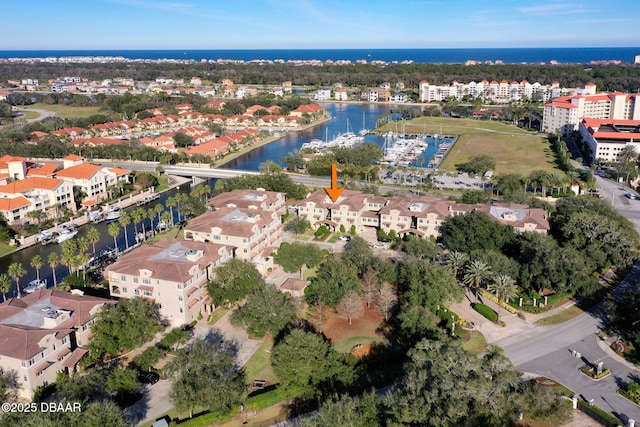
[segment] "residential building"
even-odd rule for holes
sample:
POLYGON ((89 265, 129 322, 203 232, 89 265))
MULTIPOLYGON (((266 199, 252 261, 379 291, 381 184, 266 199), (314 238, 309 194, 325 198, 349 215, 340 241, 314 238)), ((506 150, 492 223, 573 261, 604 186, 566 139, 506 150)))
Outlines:
POLYGON ((640 152, 640 120, 611 120, 605 119, 583 118, 579 125, 579 133, 588 150, 591 162, 597 159, 609 162, 619 162, 621 153, 626 146, 633 146, 636 152, 640 152))
POLYGON ((128 178, 130 171, 118 168, 109 168, 82 162, 73 166, 68 167, 56 173, 56 177, 70 183, 74 187, 86 194, 86 199, 99 201, 108 197, 108 191, 119 184, 128 182, 128 178))
POLYGON ((585 118, 612 120, 640 120, 640 94, 627 94, 619 92, 606 93, 602 92, 596 94, 596 87, 593 83, 589 83, 581 90, 570 96, 563 96, 556 98, 551 102, 544 105, 542 129, 545 132, 555 132, 565 135, 569 135, 578 130, 580 121, 585 118))
POLYGON ((531 208, 524 205, 506 204, 483 204, 471 205, 425 196, 387 198, 345 189, 336 202, 331 201, 324 190, 318 190, 296 205, 299 216, 309 221, 315 229, 323 225, 334 231, 344 228, 345 232, 353 230, 360 235, 368 228, 388 234, 392 231, 399 236, 412 235, 425 238, 438 236, 440 225, 451 216, 464 214, 476 210, 483 211, 501 223, 513 226, 517 233, 528 231, 546 233, 549 229, 546 211, 541 209, 531 208))
POLYGON ((32 399, 35 388, 53 383, 56 379, 58 372, 72 373, 81 359, 87 352, 86 348, 91 334, 91 326, 97 313, 103 306, 115 304, 115 301, 84 295, 79 290, 72 293, 48 289, 40 289, 19 299, 11 298, 0 305, 0 365, 6 372, 13 371, 17 372, 19 398, 32 399))
POLYGON ((27 213, 31 211, 41 211, 46 217, 48 212, 51 213, 56 205, 75 210, 75 203, 72 185, 62 179, 42 177, 30 177, 18 180, 5 185, 0 185, 0 210, 9 224, 21 224, 28 221, 27 213))
POLYGON ((185 239, 202 242, 212 242, 233 247, 236 258, 252 262, 262 274, 266 274, 273 265, 273 259, 271 255, 279 246, 282 241, 283 229, 281 218, 284 209, 283 202, 284 196, 278 193, 244 190, 218 196, 209 201, 208 206, 215 206, 215 211, 209 211, 189 221, 184 230, 185 239))
POLYGON ((182 240, 174 238, 166 238, 157 242, 145 244, 122 256, 114 263, 107 267, 104 272, 105 277, 109 282, 111 296, 121 298, 142 298, 153 302, 159 306, 160 314, 176 327, 196 320, 200 314, 208 314, 214 310, 205 285, 214 278, 214 270, 233 257, 233 249, 230 245, 206 242, 182 240))

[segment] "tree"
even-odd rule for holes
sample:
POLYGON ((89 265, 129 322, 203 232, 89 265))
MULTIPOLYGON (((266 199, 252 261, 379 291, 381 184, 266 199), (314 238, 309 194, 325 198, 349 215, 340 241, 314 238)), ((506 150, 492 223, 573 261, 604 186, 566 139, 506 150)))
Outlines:
POLYGON ((327 388, 331 391, 351 383, 353 374, 351 368, 347 366, 342 357, 323 339, 319 335, 295 329, 274 346, 271 357, 271 362, 275 373, 282 387, 293 395, 311 397, 316 393, 327 388))
POLYGON ((9 276, 6 274, 2 273, 1 275, 0 273, 0 291, 3 295, 3 302, 6 301, 6 293, 9 292, 10 288, 11 288, 11 284, 9 276))
POLYGON ((490 268, 485 262, 474 260, 467 263, 464 270, 463 283, 473 290, 477 303, 478 297, 478 292, 483 283, 490 277, 490 268))
POLYGON ((379 312, 383 314, 385 321, 389 321, 389 316, 396 306, 398 298, 396 293, 396 289, 388 283, 384 283, 380 289, 375 302, 376 304, 376 308, 379 312))
POLYGON ((281 245, 276 258, 276 262, 281 265, 286 272, 294 272, 299 271, 300 277, 302 280, 304 267, 312 268, 318 265, 324 258, 322 251, 318 246, 312 243, 306 243, 296 242, 288 243, 284 242, 281 245))
POLYGON ((376 427, 384 425, 383 416, 381 408, 381 398, 373 392, 369 392, 356 398, 345 395, 338 397, 334 397, 327 401, 323 402, 319 410, 312 413, 304 417, 299 417, 296 421, 296 427, 308 427, 325 426, 330 427, 345 426, 376 427))
POLYGON ((458 278, 458 275, 467 261, 468 261, 468 257, 466 253, 458 251, 452 251, 447 254, 446 265, 448 265, 454 277, 458 278))
POLYGON ((367 308, 370 308, 371 304, 374 303, 380 290, 380 283, 377 272, 376 272, 371 265, 363 274, 361 279, 360 286, 367 308))
POLYGON ((441 239, 446 248, 452 251, 458 251, 469 252, 476 249, 486 250, 489 249, 494 249, 502 252, 504 248, 514 243, 515 239, 515 234, 511 226, 502 225, 490 217, 486 213, 478 211, 473 211, 465 215, 456 215, 448 218, 440 225, 441 239))
POLYGON ((353 236, 350 241, 347 242, 344 249, 344 259, 354 265, 358 270, 359 274, 362 274, 372 262, 373 258, 373 252, 367 241, 361 237, 357 236, 353 236))
POLYGON ((74 259, 76 255, 78 248, 77 250, 76 242, 72 240, 67 240, 62 243, 62 250, 60 258, 61 263, 67 266, 69 270, 69 274, 72 274, 74 270, 74 259))
POLYGON ((174 134, 173 139, 174 143, 177 148, 183 148, 192 146, 194 143, 194 138, 184 133, 179 132, 174 134))
POLYGON ((22 264, 17 262, 13 262, 15 263, 10 264, 8 268, 8 274, 15 282, 19 298, 22 296, 19 281, 26 273, 26 272, 22 264))
POLYGON ((282 172, 282 167, 273 161, 272 160, 268 160, 264 162, 263 162, 259 165, 259 169, 261 173, 265 174, 269 174, 282 172))
POLYGON ((113 237, 114 243, 114 249, 118 254, 118 251, 117 238, 120 233, 120 227, 118 223, 114 222, 112 222, 107 227, 109 235, 113 237))
POLYGON ((466 172, 470 175, 483 175, 487 172, 495 169, 496 163, 495 159, 491 156, 484 154, 480 154, 471 157, 467 163, 461 164, 455 164, 456 168, 461 171, 466 172))
POLYGON ((105 306, 97 313, 95 322, 92 328, 93 333, 89 345, 89 362, 97 362, 106 354, 113 356, 124 350, 136 348, 152 339, 161 329, 160 316, 156 305, 142 299, 120 299, 116 305, 105 306))
POLYGON ((136 390, 140 387, 140 383, 137 378, 137 374, 134 370, 128 369, 114 369, 108 377, 105 383, 105 391, 119 394, 123 396, 129 396, 134 395, 136 390))
POLYGON ((41 255, 37 254, 35 255, 34 255, 30 262, 31 267, 35 268, 36 269, 37 279, 39 282, 40 278, 40 270, 44 264, 44 261, 41 255))
POLYGON ((230 260, 215 270, 215 278, 207 284, 207 290, 212 300, 216 305, 229 304, 229 306, 239 300, 247 296, 252 292, 264 287, 264 282, 260 274, 252 263, 234 258, 230 260))
POLYGON ((137 368, 141 371, 150 371, 157 362, 164 356, 164 352, 156 345, 149 347, 139 354, 133 358, 132 363, 137 368))
POLYGON ((128 238, 127 227, 132 221, 132 217, 125 211, 123 211, 120 216, 118 220, 119 225, 122 227, 124 233, 125 239, 125 246, 127 250, 129 247, 128 238))
POLYGON ((427 258, 432 259, 440 252, 440 248, 433 242, 431 240, 419 238, 410 237, 402 243, 402 249, 407 255, 412 256, 418 258, 427 258))
POLYGON ((346 262, 335 262, 335 259, 321 265, 318 270, 315 278, 313 279, 306 296, 309 303, 316 304, 321 301, 328 306, 334 308, 346 293, 350 290, 354 290, 358 289, 359 281, 357 268, 353 264, 346 262))
POLYGON ((292 233, 296 235, 300 235, 305 233, 311 226, 309 221, 297 216, 293 217, 284 224, 284 230, 292 233))
POLYGON ((289 324, 295 315, 296 311, 295 307, 290 295, 272 287, 263 287, 252 292, 247 298, 246 304, 234 311, 231 317, 231 321, 233 325, 245 327, 248 333, 253 336, 261 338, 268 334, 275 336, 289 324))
POLYGON ((352 318, 360 316, 363 312, 364 306, 362 299, 355 290, 348 290, 345 294, 341 299, 336 308, 337 313, 347 318, 350 325, 352 324, 352 318))
POLYGON ((4 402, 9 401, 10 398, 14 398, 19 388, 18 373, 14 370, 6 370, 2 367, 0 367, 0 397, 4 402))
POLYGON ((59 258, 57 252, 53 252, 49 254, 48 259, 49 266, 50 266, 52 271, 54 282, 54 287, 57 286, 57 280, 56 269, 59 263, 59 258))
MULTIPOLYGON (((488 291, 494 293, 498 299, 499 303, 502 303, 506 300, 507 301, 514 296, 517 295, 518 289, 515 280, 511 277, 507 275, 497 275, 492 278, 492 280, 487 286, 488 291)), ((499 315, 499 309, 498 312, 499 315)))
MULTIPOLYGON (((100 233, 98 229, 93 226, 89 228, 89 229, 86 236, 88 240, 92 245, 92 252, 95 257, 96 251, 96 245, 100 240, 100 233)), ((121 215, 125 213, 123 211, 123 213, 121 215)))
POLYGON ((225 413, 243 402, 245 395, 245 381, 243 371, 236 369, 235 353, 237 351, 233 344, 219 342, 220 338, 213 340, 197 339, 184 348, 177 351, 176 356, 169 364, 166 369, 172 380, 173 385, 170 394, 171 399, 179 411, 188 410, 191 418, 195 408, 204 408, 214 412, 225 413))
POLYGON ((400 268, 398 280, 398 284, 406 297, 410 304, 423 307, 429 310, 434 311, 438 308, 455 301, 460 301, 463 296, 463 292, 453 275, 447 268, 429 260, 421 260, 413 258, 407 260, 400 268))
POLYGON ((174 224, 174 218, 173 207, 174 207, 178 204, 178 200, 174 197, 170 197, 166 199, 165 204, 170 210, 170 222, 172 228, 174 224))

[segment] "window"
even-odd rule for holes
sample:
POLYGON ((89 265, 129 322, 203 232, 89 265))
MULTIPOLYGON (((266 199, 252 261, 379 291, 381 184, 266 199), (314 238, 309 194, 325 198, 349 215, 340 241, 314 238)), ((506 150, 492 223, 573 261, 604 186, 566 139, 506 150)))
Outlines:
POLYGON ((139 296, 140 294, 139 289, 135 289, 134 291, 134 295, 139 296))
POLYGON ((148 290, 144 290, 143 292, 144 296, 150 297, 152 296, 152 292, 148 290))
POLYGON ((121 275, 120 279, 122 283, 123 282, 126 282, 126 277, 125 275, 121 275))
POLYGON ((66 336, 62 338, 62 344, 66 344, 68 341, 68 337, 66 336))
POLYGON ((33 366, 31 365, 35 364, 35 358, 31 358, 29 361, 29 366, 33 366))
POLYGON ((24 361, 21 361, 21 366, 24 368, 28 367, 27 366, 27 365, 26 361, 22 360, 24 361))
POLYGON ((144 284, 150 285, 151 284, 151 280, 148 278, 143 278, 143 280, 142 280, 144 284))
POLYGON ((138 277, 134 277, 133 279, 133 283, 136 284, 140 281, 139 280, 138 277))
POLYGON ((123 293, 128 293, 128 291, 126 287, 123 287, 122 290, 123 293))
POLYGON ((179 295, 178 297, 178 301, 183 301, 183 299, 182 295, 179 295))

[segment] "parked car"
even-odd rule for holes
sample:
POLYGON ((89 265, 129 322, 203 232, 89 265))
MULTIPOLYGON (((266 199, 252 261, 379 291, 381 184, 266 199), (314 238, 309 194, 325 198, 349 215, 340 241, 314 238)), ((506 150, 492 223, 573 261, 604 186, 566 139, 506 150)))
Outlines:
POLYGON ((150 384, 152 385, 158 382, 160 378, 158 374, 155 372, 140 372, 138 375, 138 379, 141 383, 146 384, 150 384))
POLYGON ((347 235, 341 235, 339 238, 339 240, 346 241, 350 241, 351 239, 351 237, 347 235))
POLYGON ((391 242, 391 239, 384 237, 379 237, 377 238, 378 242, 388 243, 391 242))

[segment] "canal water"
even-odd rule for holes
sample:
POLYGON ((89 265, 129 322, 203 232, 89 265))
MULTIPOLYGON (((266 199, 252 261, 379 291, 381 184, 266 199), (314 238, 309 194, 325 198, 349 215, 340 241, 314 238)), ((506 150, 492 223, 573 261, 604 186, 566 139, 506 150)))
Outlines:
MULTIPOLYGON (((283 133, 282 137, 273 143, 257 148, 223 166, 230 169, 259 170, 260 164, 268 160, 281 164, 281 159, 291 152, 300 148, 303 143, 316 139, 326 140, 348 131, 357 133, 362 129, 374 129, 377 119, 382 115, 389 112, 389 106, 370 104, 345 104, 327 103, 323 105, 331 116, 331 120, 314 127, 298 133, 283 133)), ((61 252, 61 244, 52 243, 45 246, 37 244, 0 258, 0 273, 7 273, 9 265, 15 262, 21 263, 28 274, 20 279, 21 288, 36 278, 36 270, 29 265, 36 254, 41 256, 45 264, 40 270, 40 277, 47 280, 49 286, 53 285, 53 273, 47 261, 49 254, 54 251, 61 252)), ((113 248, 114 241, 108 232, 106 222, 94 225, 100 233, 100 240, 96 245, 96 254, 106 248, 113 248)), ((171 190, 162 194, 160 199, 144 206, 148 209, 158 203, 165 205, 167 198, 172 197, 178 192, 190 192, 189 185, 178 189, 171 190)), ((415 157, 425 159, 425 165, 438 149, 436 141, 429 139, 429 144, 424 153, 415 157)), ((56 276, 58 283, 69 274, 67 266, 57 265, 56 276)), ((385 138, 374 135, 367 135, 364 141, 384 146, 385 138)), ((127 227, 129 246, 135 244, 135 232, 132 224, 127 227)), ((125 239, 123 231, 116 239, 120 250, 125 248, 125 239)), ((82 226, 76 238, 85 236, 91 226, 82 226)), ((12 279, 12 290, 7 296, 13 296, 15 289, 12 279)), ((146 230, 150 230, 148 218, 145 223, 146 230)), ((421 166, 416 159, 412 166, 421 166)), ((209 185, 213 186, 216 180, 210 180, 209 185)), ((177 213, 174 207, 174 216, 177 221, 177 213)), ((125 210, 130 211, 136 208, 135 206, 125 210)), ((400 123, 398 131, 402 131, 400 123)))

